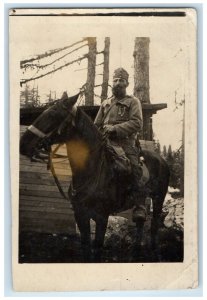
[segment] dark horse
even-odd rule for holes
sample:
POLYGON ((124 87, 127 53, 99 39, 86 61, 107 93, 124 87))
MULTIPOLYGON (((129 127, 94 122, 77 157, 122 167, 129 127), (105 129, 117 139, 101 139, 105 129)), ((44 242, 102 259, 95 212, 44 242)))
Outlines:
MULTIPOLYGON (((106 146, 106 140, 86 114, 80 109, 74 106, 80 94, 68 98, 66 93, 55 105, 43 112, 27 130, 22 137, 20 143, 20 153, 31 158, 40 155, 40 152, 43 148, 48 149, 53 144, 66 142, 68 155, 72 171, 72 180, 69 189, 69 196, 74 210, 75 218, 81 234, 81 243, 85 260, 89 262, 91 254, 90 227, 90 218, 96 222, 96 230, 93 248, 94 258, 96 261, 100 261, 108 219, 109 215, 134 207, 133 199, 130 198, 131 184, 131 180, 130 176, 119 176, 111 166, 110 157, 108 154, 106 146)), ((155 152, 143 150, 142 155, 149 171, 150 176, 149 180, 146 184, 146 193, 139 196, 144 197, 148 196, 152 198, 153 208, 153 213, 151 225, 151 240, 154 248, 156 244, 156 233, 160 224, 163 202, 167 192, 169 179, 169 169, 165 161, 158 155, 155 152)), ((138 245, 141 243, 144 221, 136 221, 138 245)))

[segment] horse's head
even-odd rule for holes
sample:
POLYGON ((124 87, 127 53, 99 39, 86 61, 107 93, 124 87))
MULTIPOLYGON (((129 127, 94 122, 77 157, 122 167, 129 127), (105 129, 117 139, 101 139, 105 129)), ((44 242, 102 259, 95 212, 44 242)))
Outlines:
POLYGON ((55 103, 54 105, 43 112, 26 131, 21 138, 20 143, 20 153, 27 156, 31 158, 42 146, 46 144, 50 138, 51 137, 60 135, 61 131, 64 130, 66 124, 72 124, 76 110, 74 106, 80 94, 79 92, 76 96, 69 97, 64 91, 62 98, 55 103))

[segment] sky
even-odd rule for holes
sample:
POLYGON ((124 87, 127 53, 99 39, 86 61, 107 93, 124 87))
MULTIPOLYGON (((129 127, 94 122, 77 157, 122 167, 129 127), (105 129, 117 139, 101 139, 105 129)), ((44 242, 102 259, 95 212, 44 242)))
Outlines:
MULTIPOLYGON (((11 33, 10 38, 11 49, 14 49, 12 59, 15 65, 19 65, 20 60, 27 59, 35 55, 44 53, 46 51, 66 46, 78 41, 87 36, 93 36, 97 37, 97 43, 98 51, 102 51, 104 46, 104 37, 109 36, 111 41, 110 50, 110 83, 114 68, 123 67, 129 72, 129 81, 128 94, 133 94, 133 76, 134 72, 133 55, 135 37, 150 37, 150 61, 149 65, 150 77, 150 100, 152 104, 159 103, 167 103, 167 109, 159 111, 153 117, 153 124, 154 138, 160 142, 161 147, 171 145, 174 151, 181 146, 183 113, 183 106, 179 106, 177 110, 175 102, 181 102, 184 98, 187 103, 192 81, 189 72, 189 64, 194 63, 189 48, 195 45, 190 33, 191 28, 194 24, 187 22, 185 18, 156 18, 156 20, 151 18, 126 18, 115 17, 103 18, 97 17, 89 18, 83 17, 79 18, 57 17, 16 17, 10 19, 10 27, 11 33)), ((46 98, 50 91, 56 91, 57 97, 60 97, 64 90, 70 95, 77 93, 80 87, 86 82, 87 68, 87 61, 83 60, 80 64, 76 63, 41 79, 30 82, 30 86, 38 86, 39 92, 42 99, 46 98)), ((64 63, 76 59, 87 52, 87 47, 85 47, 64 58, 64 63)), ((24 75, 19 69, 19 78, 29 78, 37 75, 36 70, 24 72, 24 75)), ((102 66, 96 67, 96 84, 102 84, 102 66)), ((103 54, 97 55, 97 64, 103 61, 103 54)), ((41 63, 47 63, 50 59, 41 60, 41 63)), ((100 89, 96 88, 95 93, 100 95, 100 89)), ((97 98, 95 103, 99 104, 99 99, 97 98)), ((54 67, 59 67, 57 62, 54 67)), ((73 49, 80 46, 76 45, 73 49)))

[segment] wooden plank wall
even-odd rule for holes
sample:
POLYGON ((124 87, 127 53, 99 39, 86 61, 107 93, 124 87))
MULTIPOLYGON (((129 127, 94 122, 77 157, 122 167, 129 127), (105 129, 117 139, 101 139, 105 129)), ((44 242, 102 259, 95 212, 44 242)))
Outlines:
MULTIPOLYGON (((53 177, 50 171, 48 171, 46 163, 32 162, 27 157, 20 155, 20 179, 19 202, 19 226, 20 232, 25 231, 31 231, 49 233, 56 233, 75 234, 75 222, 73 212, 70 203, 62 197, 56 185, 53 177)), ((71 178, 71 171, 68 160, 67 158, 59 158, 53 160, 56 173, 57 174, 64 192, 67 194, 68 189, 71 178)), ((58 151, 58 153, 66 155, 66 149, 63 145, 58 151)), ((27 126, 21 126, 21 135, 25 130, 27 126)))
POLYGON ((142 149, 145 150, 145 149, 148 150, 154 151, 155 150, 154 143, 153 141, 145 140, 140 140, 140 144, 142 149))

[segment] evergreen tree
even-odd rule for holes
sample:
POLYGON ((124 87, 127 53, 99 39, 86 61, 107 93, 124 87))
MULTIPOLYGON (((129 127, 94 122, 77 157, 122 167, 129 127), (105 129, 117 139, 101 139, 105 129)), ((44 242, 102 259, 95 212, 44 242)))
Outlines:
POLYGON ((172 148, 170 144, 168 148, 167 156, 170 158, 172 157, 172 148))
POLYGON ((161 154, 161 147, 159 141, 160 140, 156 141, 155 142, 155 152, 159 154, 160 156, 161 154))
POLYGON ((167 149, 169 150, 168 153, 167 158, 166 160, 170 169, 170 181, 169 185, 180 190, 180 196, 183 196, 184 192, 184 165, 183 156, 180 150, 171 153, 171 150, 167 149))
POLYGON ((167 156, 167 150, 165 145, 164 144, 163 149, 162 155, 165 159, 167 156))
POLYGON ((31 88, 30 86, 26 84, 24 90, 20 91, 20 103, 21 107, 36 107, 40 105, 40 100, 39 102, 40 97, 38 93, 38 87, 34 88, 36 87, 31 88))
POLYGON ((169 164, 173 164, 173 154, 171 145, 169 145, 168 150, 166 155, 166 159, 169 164))

